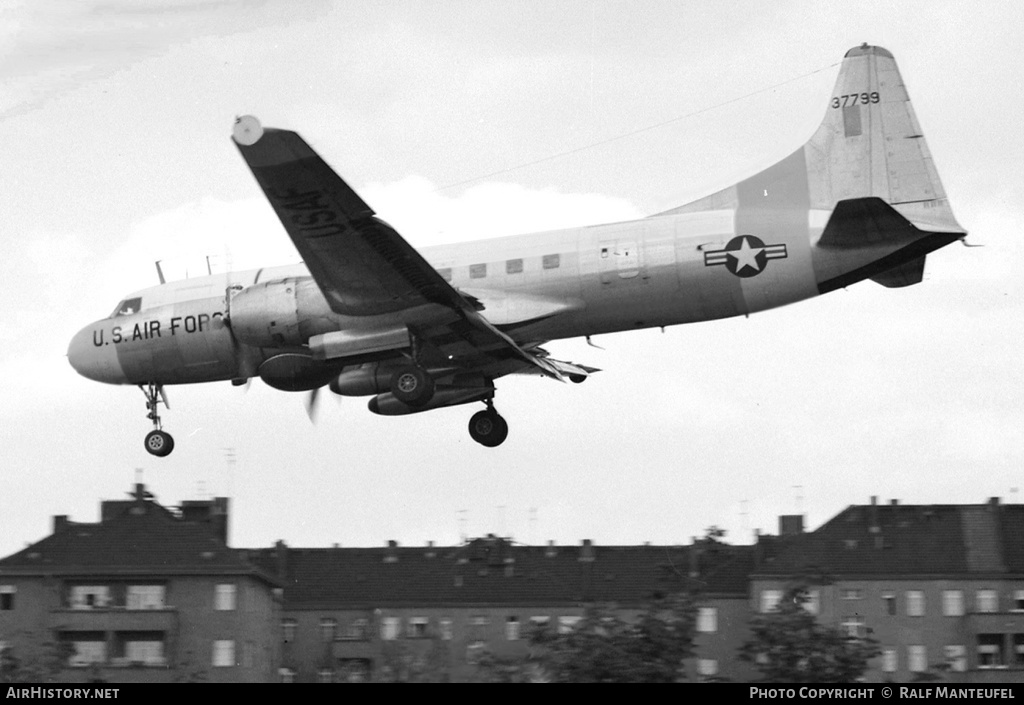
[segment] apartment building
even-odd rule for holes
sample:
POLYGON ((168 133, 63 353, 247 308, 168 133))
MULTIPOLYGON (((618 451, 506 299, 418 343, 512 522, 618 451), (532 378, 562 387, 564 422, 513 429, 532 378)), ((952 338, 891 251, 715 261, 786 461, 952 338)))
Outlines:
POLYGON ((725 677, 740 680, 750 677, 749 665, 736 661, 734 654, 746 636, 747 581, 754 550, 703 541, 690 546, 598 546, 587 540, 576 546, 525 546, 491 535, 451 547, 402 547, 396 541, 379 548, 294 549, 280 543, 254 557, 267 573, 274 573, 285 587, 285 601, 281 625, 281 680, 299 682, 428 677, 456 682, 477 678, 476 662, 485 652, 499 659, 528 657, 531 652, 530 633, 537 628, 571 629, 591 603, 607 604, 628 615, 649 601, 684 588, 699 590, 697 657, 685 665, 692 678, 725 677))
POLYGON ((1002 505, 997 497, 982 505, 927 505, 879 504, 874 497, 869 505, 851 506, 812 533, 802 533, 802 527, 762 540, 762 559, 751 575, 751 611, 770 611, 795 582, 807 582, 811 597, 808 606, 821 620, 857 636, 872 636, 883 652, 866 675, 867 680, 904 682, 934 678, 954 682, 1024 682, 1024 505, 1002 505))
POLYGON ((188 502, 173 510, 162 506, 139 484, 128 500, 102 502, 99 523, 74 523, 65 516, 54 517, 53 534, 0 561, 0 647, 10 650, 22 667, 44 672, 47 678, 68 682, 264 681, 277 680, 280 585, 237 551, 227 547, 227 498, 188 502))

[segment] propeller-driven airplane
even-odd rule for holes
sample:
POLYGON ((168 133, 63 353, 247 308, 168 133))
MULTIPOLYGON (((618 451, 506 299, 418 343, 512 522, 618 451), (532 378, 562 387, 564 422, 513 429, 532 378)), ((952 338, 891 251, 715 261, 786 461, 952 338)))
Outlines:
POLYGON ((552 358, 541 346, 551 340, 745 315, 812 297, 867 279, 892 288, 920 283, 927 254, 967 236, 953 215, 892 54, 881 47, 862 45, 846 53, 822 123, 807 143, 780 162, 732 186, 684 206, 635 221, 416 249, 388 225, 294 132, 263 127, 251 116, 237 119, 232 138, 305 263, 170 282, 128 295, 108 317, 84 327, 70 342, 68 361, 84 377, 106 383, 139 385, 154 429, 144 439, 148 452, 161 457, 173 451, 173 438, 162 429, 159 408, 167 385, 229 380, 240 385, 257 376, 277 390, 314 392, 326 386, 339 395, 370 397, 368 409, 377 414, 398 415, 475 402, 485 404, 468 422, 471 438, 489 448, 504 442, 509 426, 494 408, 495 379, 523 373, 582 383, 596 368, 552 358))

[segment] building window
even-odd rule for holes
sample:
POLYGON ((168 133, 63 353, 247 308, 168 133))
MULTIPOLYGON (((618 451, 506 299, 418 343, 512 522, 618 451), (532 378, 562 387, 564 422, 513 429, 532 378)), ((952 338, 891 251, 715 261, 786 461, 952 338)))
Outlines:
POLYGON ((898 651, 894 648, 885 648, 882 652, 882 661, 881 670, 886 673, 892 673, 896 671, 898 666, 898 651))
POLYGON ((439 620, 440 635, 442 640, 451 640, 453 637, 453 620, 450 618, 443 618, 439 620))
POLYGON ((128 662, 135 664, 141 663, 147 665, 165 665, 164 650, 164 645, 162 641, 155 640, 151 641, 143 641, 129 641, 125 642, 125 656, 128 662))
POLYGON ((897 613, 897 604, 896 595, 891 592, 883 593, 883 602, 885 603, 886 613, 890 616, 895 616, 897 613))
POLYGON ((705 677, 714 676, 718 674, 718 661, 714 659, 698 659, 697 666, 698 675, 705 677))
POLYGON ((506 639, 510 641, 515 641, 520 639, 520 632, 521 632, 519 619, 515 616, 510 616, 506 618, 505 631, 506 639))
POLYGON ((998 595, 996 590, 986 589, 976 591, 976 604, 978 612, 998 612, 998 595))
POLYGON ((697 631, 705 633, 713 633, 717 631, 717 608, 713 607, 701 607, 698 609, 697 622, 697 631))
POLYGON ((232 640, 217 640, 213 642, 213 652, 212 665, 215 667, 232 667, 236 665, 235 658, 235 642, 232 640))
POLYGON ((778 590, 762 590, 760 602, 760 612, 765 613, 771 612, 776 610, 782 598, 782 591, 778 590))
POLYGON ((907 615, 917 617, 924 616, 925 612, 925 604, 924 593, 921 591, 907 591, 906 595, 907 603, 907 615))
POLYGON ((1004 638, 1002 634, 977 634, 977 641, 978 667, 983 669, 1000 668, 1005 667, 1005 662, 1003 650, 1003 646, 1004 638))
POLYGON ((337 631, 337 621, 332 618, 321 618, 320 623, 321 639, 326 643, 333 642, 335 639, 337 631))
POLYGON ((1013 606, 1012 611, 1024 611, 1024 590, 1014 590, 1013 606))
POLYGON ((332 683, 334 680, 334 674, 333 670, 329 669, 321 669, 318 673, 318 683, 332 683))
POLYGON ((532 633, 537 633, 546 630, 550 623, 550 616, 530 616, 530 625, 532 633))
POLYGON ((282 629, 283 640, 287 643, 293 642, 295 638, 296 624, 296 620, 292 619, 283 619, 281 623, 282 629))
POLYGON ((470 265, 469 272, 471 279, 485 278, 487 275, 487 266, 484 262, 484 264, 476 264, 470 265))
POLYGON ((70 600, 72 609, 90 609, 107 607, 110 603, 110 595, 108 586, 74 586, 71 590, 70 600))
POLYGON ((347 640, 364 640, 369 638, 368 629, 368 620, 364 618, 359 618, 354 620, 348 625, 343 638, 347 640))
POLYGON ((806 600, 803 604, 804 609, 810 614, 817 615, 820 613, 820 591, 816 589, 806 591, 806 600))
POLYGON ((424 617, 411 617, 408 622, 408 627, 407 634, 408 638, 426 638, 428 635, 428 628, 429 620, 424 617))
POLYGON ((1015 661, 1014 665, 1019 668, 1024 666, 1024 633, 1017 633, 1013 635, 1013 653, 1015 661))
POLYGON ((486 639, 487 631, 489 624, 489 619, 485 616, 473 616, 470 621, 470 632, 469 637, 470 641, 477 641, 482 642, 486 639))
POLYGON ((928 668, 926 647, 923 645, 910 645, 908 648, 908 667, 911 673, 916 673, 925 672, 928 668))
POLYGON ((523 259, 511 259, 506 261, 506 274, 517 274, 523 272, 523 259))
POLYGON ((944 648, 946 663, 951 671, 958 672, 966 672, 966 647, 963 645, 946 645, 944 648))
POLYGON ((215 592, 215 610, 220 611, 232 611, 236 609, 236 586, 233 584, 217 584, 215 592))
POLYGON ((542 259, 542 265, 543 269, 552 269, 560 267, 560 254, 550 254, 548 255, 544 255, 542 259))
POLYGON ((841 599, 846 600, 858 600, 862 599, 863 595, 862 590, 858 589, 845 589, 841 591, 841 599))
POLYGON ((943 616, 960 616, 964 615, 964 595, 962 590, 947 590, 943 592, 943 616))
POLYGON ((583 617, 579 616, 560 616, 558 619, 558 633, 565 634, 572 632, 583 617))
POLYGON ((9 611, 14 609, 14 599, 17 591, 16 586, 10 585, 0 585, 0 611, 9 611))
POLYGON ((279 673, 280 683, 293 683, 295 676, 295 671, 289 668, 280 668, 279 673))
POLYGON ((381 628, 381 638, 384 640, 394 640, 398 638, 400 629, 400 619, 397 617, 386 617, 382 619, 381 628))
POLYGON ((69 665, 73 667, 79 667, 105 663, 107 659, 107 645, 104 640, 96 639, 88 640, 72 640, 71 643, 73 650, 69 658, 69 665))
POLYGON ((130 610, 144 610, 163 609, 165 606, 165 587, 161 585, 129 585, 126 592, 126 607, 130 610))
POLYGON ((443 268, 438 270, 438 272, 445 281, 452 282, 452 268, 443 268))
POLYGON ((841 623, 841 627, 848 637, 855 638, 862 638, 866 635, 865 618, 861 615, 850 615, 844 617, 841 623))

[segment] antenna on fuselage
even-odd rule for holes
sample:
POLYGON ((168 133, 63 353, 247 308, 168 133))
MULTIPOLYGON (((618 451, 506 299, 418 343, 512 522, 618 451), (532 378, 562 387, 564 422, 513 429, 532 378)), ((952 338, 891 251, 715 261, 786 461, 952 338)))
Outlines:
POLYGON ((155 263, 159 279, 160 284, 165 284, 165 278, 161 266, 161 260, 156 260, 155 263))

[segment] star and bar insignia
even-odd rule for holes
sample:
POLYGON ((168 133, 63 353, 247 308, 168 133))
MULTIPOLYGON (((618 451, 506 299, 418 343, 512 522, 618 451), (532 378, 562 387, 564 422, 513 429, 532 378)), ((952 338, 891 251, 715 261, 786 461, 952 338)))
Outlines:
POLYGON ((768 260, 787 258, 787 246, 783 244, 767 245, 761 240, 753 235, 746 234, 735 237, 728 242, 723 249, 708 251, 704 253, 704 260, 705 266, 725 265, 729 272, 739 277, 746 278, 755 276, 765 270, 768 260))

